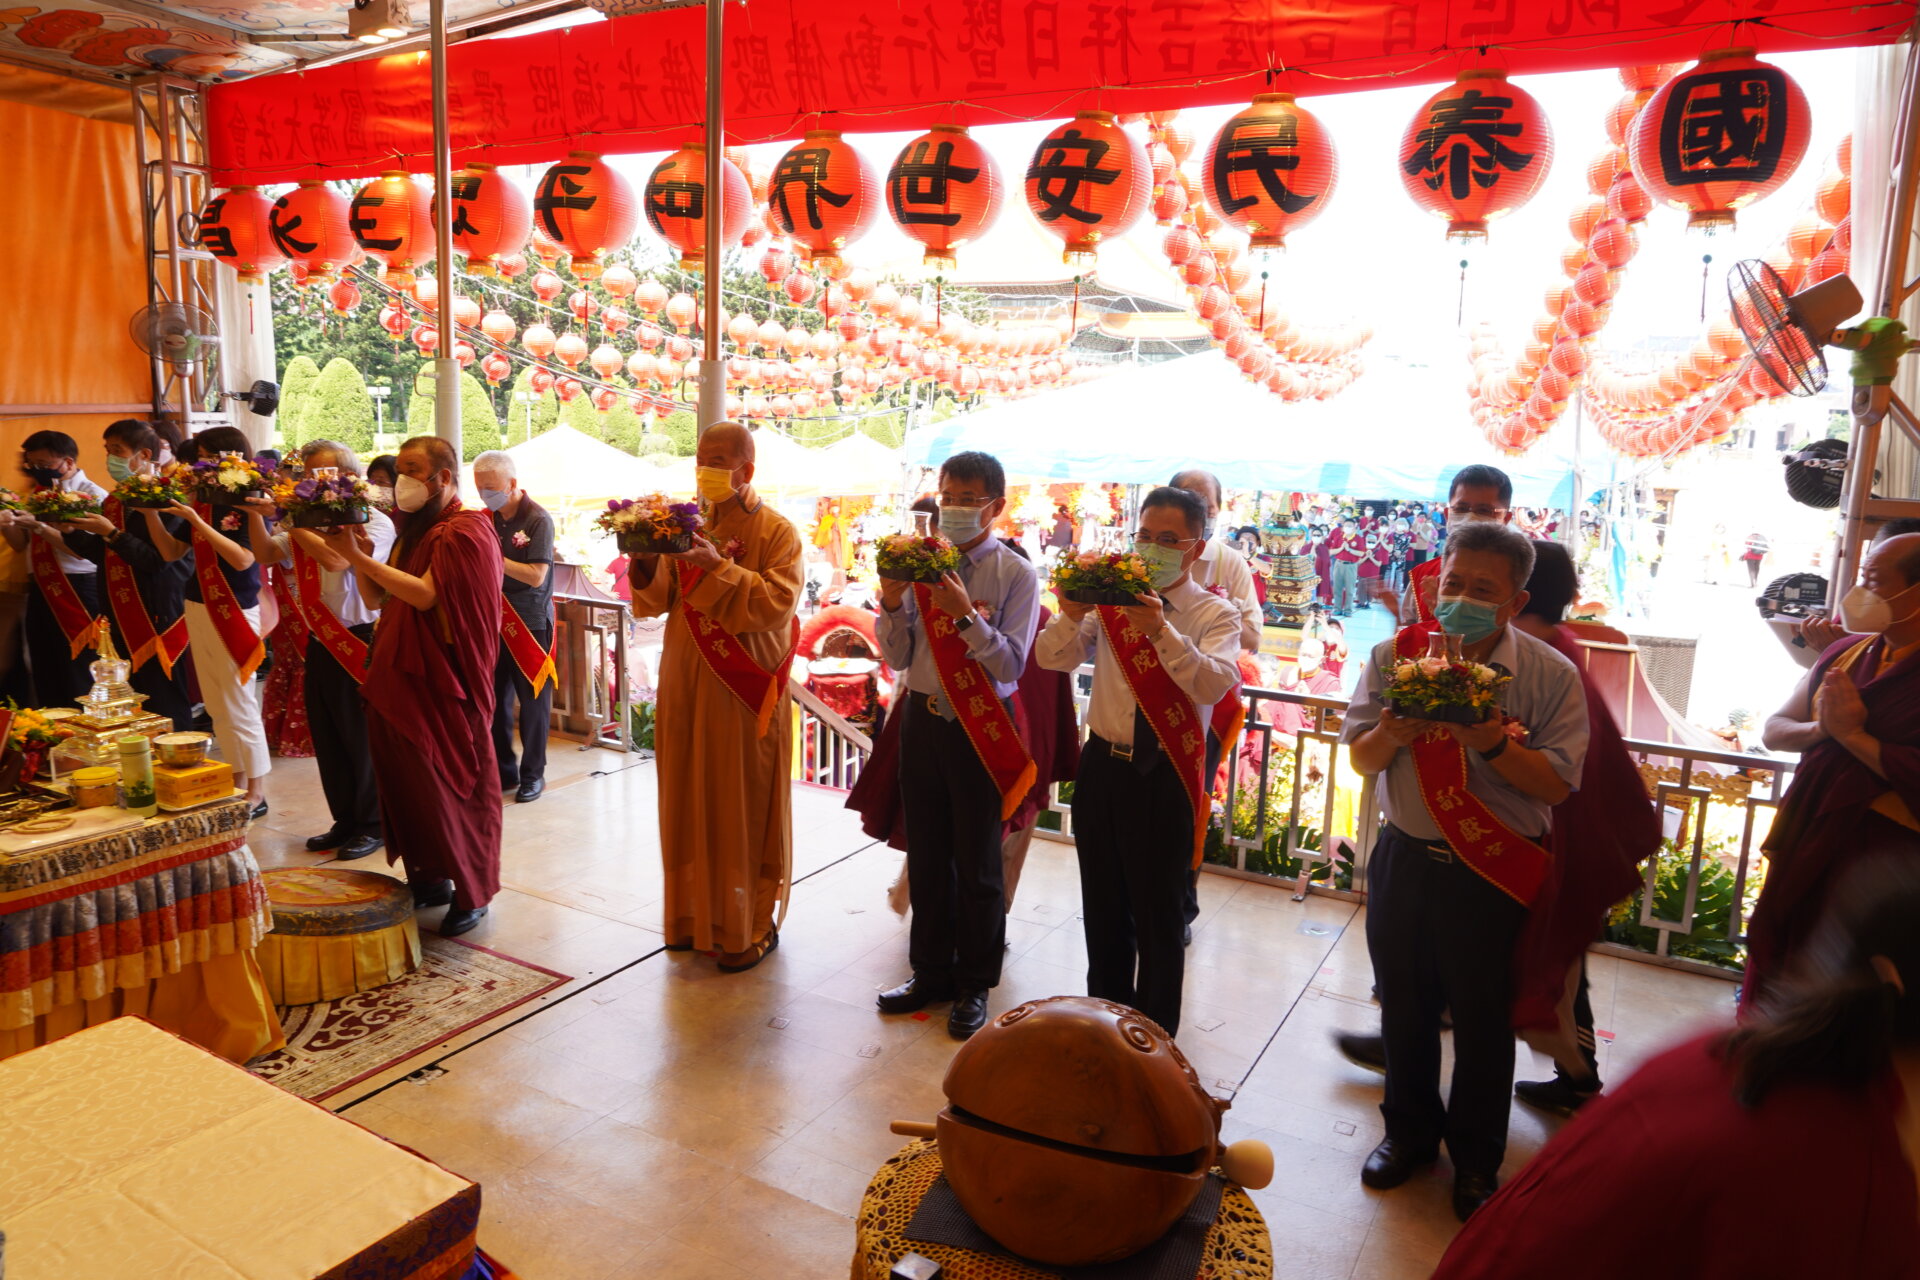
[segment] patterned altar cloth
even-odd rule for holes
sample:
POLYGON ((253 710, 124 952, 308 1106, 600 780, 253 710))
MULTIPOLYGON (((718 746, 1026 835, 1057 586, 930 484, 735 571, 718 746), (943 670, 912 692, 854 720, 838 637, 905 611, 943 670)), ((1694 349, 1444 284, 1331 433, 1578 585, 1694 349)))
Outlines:
MULTIPOLYGON (((275 1040, 246 1047, 260 1053, 278 1047, 278 1027, 251 954, 272 924, 258 867, 246 842, 248 805, 238 799, 186 813, 162 816, 135 827, 16 854, 0 855, 0 1057, 124 1012, 144 1014, 167 1025, 166 1007, 176 995, 195 1006, 192 1016, 261 1022, 253 1040, 275 1040), (189 974, 209 990, 167 992, 168 981, 189 974)), ((205 1045, 207 1038, 183 1026, 173 1028, 205 1045)))

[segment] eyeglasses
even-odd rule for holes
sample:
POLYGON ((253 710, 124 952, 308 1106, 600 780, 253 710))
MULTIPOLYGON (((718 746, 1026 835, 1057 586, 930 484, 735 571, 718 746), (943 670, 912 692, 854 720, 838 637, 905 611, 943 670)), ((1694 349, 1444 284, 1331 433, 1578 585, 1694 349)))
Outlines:
POLYGON ((1152 535, 1143 530, 1135 534, 1134 542, 1136 546, 1156 545, 1171 549, 1181 549, 1195 544, 1202 540, 1195 538, 1181 539, 1170 533, 1152 535))
POLYGON ((941 494, 938 500, 940 506, 944 507, 962 509, 977 509, 991 503, 995 499, 988 497, 952 496, 941 494))
POLYGON ((1502 507, 1495 507, 1487 505, 1473 506, 1463 504, 1451 505, 1448 510, 1452 515, 1460 517, 1477 516, 1484 518, 1493 518, 1508 514, 1510 509, 1502 507))

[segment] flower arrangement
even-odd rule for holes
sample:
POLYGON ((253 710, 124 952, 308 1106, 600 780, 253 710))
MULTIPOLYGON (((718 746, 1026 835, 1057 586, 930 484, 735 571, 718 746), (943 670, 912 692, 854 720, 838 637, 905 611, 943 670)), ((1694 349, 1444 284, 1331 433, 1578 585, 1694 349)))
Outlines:
POLYGON ((916 582, 938 582, 946 572, 957 572, 961 555, 951 542, 940 535, 898 533, 881 537, 875 544, 875 564, 879 577, 886 580, 916 582))
POLYGON ((25 510, 25 500, 12 489, 0 487, 0 510, 25 510))
POLYGON ((29 494, 24 502, 25 509, 43 523, 54 524, 66 523, 82 515, 97 514, 100 510, 100 502, 86 491, 68 491, 51 488, 38 488, 29 494))
POLYGON ((1133 552, 1086 552, 1062 554, 1050 574, 1050 585, 1061 599, 1077 603, 1095 605, 1132 605, 1139 595, 1152 590, 1150 571, 1143 559, 1133 552))
MULTIPOLYGON (((5 704, 13 713, 8 729, 6 747, 21 754, 22 762, 18 775, 19 782, 23 785, 37 775, 45 761, 55 747, 74 736, 74 731, 62 721, 51 718, 41 709, 19 708, 10 697, 5 704)), ((10 765, 7 774, 10 780, 13 776, 10 765)))
POLYGON ((371 488, 361 476, 331 468, 319 468, 303 479, 281 478, 272 489, 272 498, 294 528, 331 527, 367 523, 372 497, 371 488))
POLYGON ((161 509, 190 500, 190 495, 181 485, 183 467, 162 473, 154 472, 133 475, 118 484, 113 494, 124 507, 139 509, 161 509))
POLYGON ((263 496, 269 487, 269 477, 256 462, 236 453, 225 453, 214 459, 204 459, 191 464, 190 470, 199 501, 218 506, 236 506, 256 497, 263 496))
POLYGON ((1480 724, 1496 714, 1499 691, 1512 679, 1489 666, 1464 659, 1456 653, 1430 652, 1424 657, 1396 661, 1381 699, 1399 715, 1420 719, 1463 724, 1480 724))
POLYGON ((694 535, 702 529, 703 523, 697 502, 677 503, 664 494, 654 493, 635 499, 612 499, 596 519, 596 526, 614 535, 621 552, 628 555, 684 552, 692 549, 694 535))

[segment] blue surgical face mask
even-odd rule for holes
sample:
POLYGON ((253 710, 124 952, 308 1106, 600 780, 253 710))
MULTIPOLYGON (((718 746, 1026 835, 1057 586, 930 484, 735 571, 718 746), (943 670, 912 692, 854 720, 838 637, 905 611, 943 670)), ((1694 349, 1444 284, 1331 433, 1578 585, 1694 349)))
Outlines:
POLYGON ((980 534, 982 509, 976 508, 943 506, 939 514, 939 526, 941 534, 956 545, 971 541, 980 534))
POLYGON ((1465 644, 1473 644, 1485 639, 1500 629, 1498 614, 1503 605, 1492 604, 1462 596, 1443 596, 1438 597, 1434 609, 1435 618, 1447 633, 1459 635, 1465 644))
POLYGON ((1148 567, 1151 584, 1156 591, 1163 591, 1179 579, 1185 571, 1184 553, 1176 548, 1162 546, 1157 543, 1136 544, 1134 551, 1148 567))
POLYGON ((109 476, 116 482, 124 482, 131 478, 134 473, 132 460, 116 455, 107 456, 106 466, 109 476))
POLYGON ((478 492, 482 502, 490 511, 498 511, 505 506, 511 495, 510 491, 505 491, 481 488, 478 492))

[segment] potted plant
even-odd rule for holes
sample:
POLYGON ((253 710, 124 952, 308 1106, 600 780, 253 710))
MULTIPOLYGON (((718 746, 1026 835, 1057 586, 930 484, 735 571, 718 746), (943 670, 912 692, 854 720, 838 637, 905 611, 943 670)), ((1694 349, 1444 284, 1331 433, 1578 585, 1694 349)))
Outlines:
POLYGON ((1134 604, 1139 595, 1152 590, 1150 572, 1142 558, 1131 552, 1087 552, 1063 553, 1050 574, 1050 584, 1060 599, 1080 604, 1125 606, 1134 604))
POLYGON ((294 528, 334 527, 367 523, 372 494, 369 486, 362 476, 339 473, 335 468, 318 468, 311 474, 297 481, 284 477, 274 487, 272 496, 282 513, 294 528))
POLYGON ((938 534, 900 533, 881 537, 875 544, 874 556, 876 572, 880 578, 895 581, 934 583, 940 581, 945 573, 958 571, 961 555, 950 541, 938 534))
POLYGON ((1430 636, 1427 655, 1414 659, 1403 659, 1395 663, 1381 701, 1399 715, 1410 718, 1467 725, 1480 724, 1497 714, 1498 693, 1512 679, 1483 664, 1468 661, 1461 655, 1460 638, 1443 632, 1430 636))
POLYGON ((694 536, 703 528, 703 522, 697 502, 680 503, 659 492, 634 499, 613 499, 596 519, 596 526, 614 535, 620 552, 627 555, 683 553, 692 549, 694 536))
POLYGON ((266 496, 270 480, 257 463, 237 453, 224 453, 215 459, 205 459, 192 463, 191 471, 198 501, 211 506, 239 506, 252 499, 266 496))

